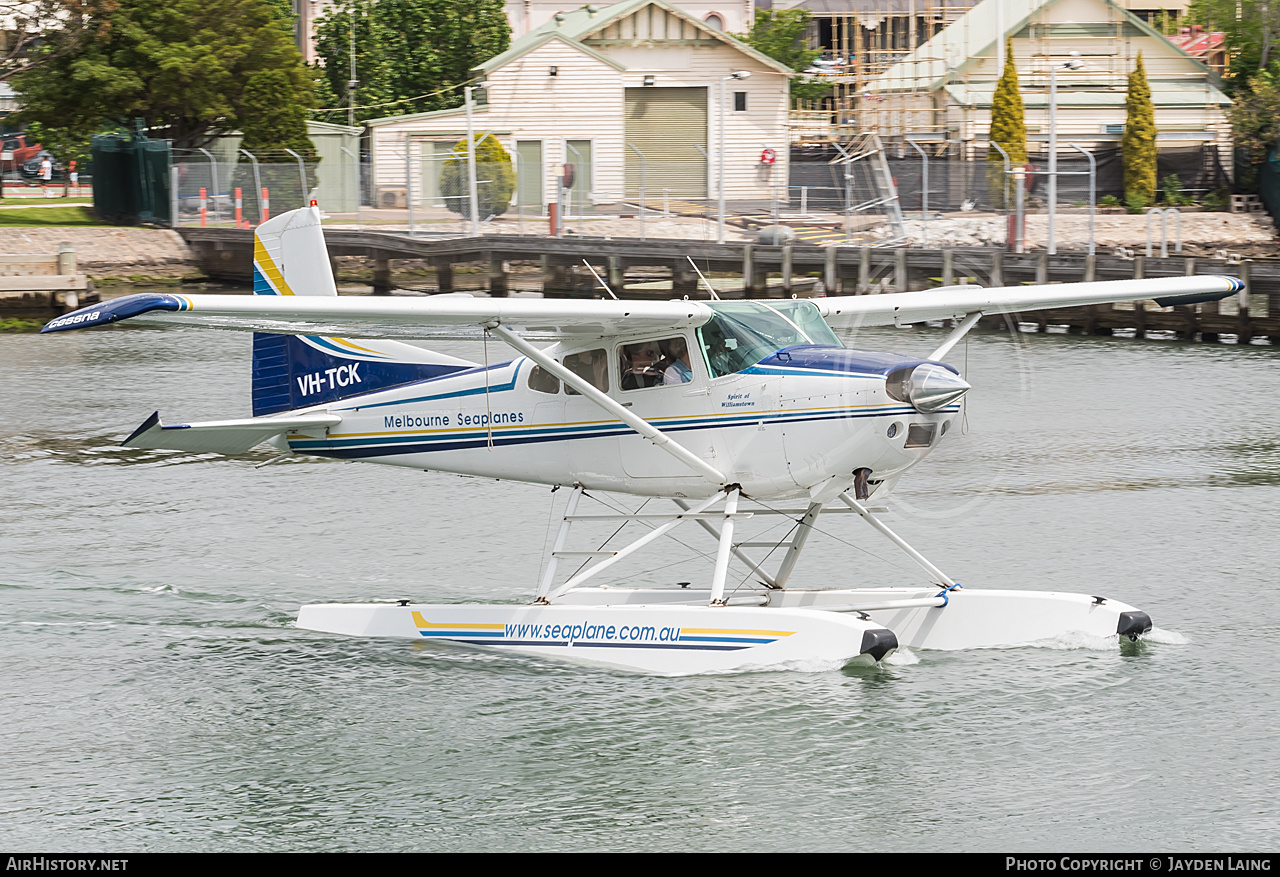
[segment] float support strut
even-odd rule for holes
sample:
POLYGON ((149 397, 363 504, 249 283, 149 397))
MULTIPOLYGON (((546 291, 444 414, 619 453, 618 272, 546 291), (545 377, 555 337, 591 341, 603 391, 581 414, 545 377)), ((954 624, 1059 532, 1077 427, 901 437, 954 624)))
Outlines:
MULTIPOLYGON (((585 581, 670 531, 689 518, 685 515, 677 515, 634 542, 621 549, 615 554, 600 561, 590 568, 578 573, 549 595, 552 599, 578 587, 585 581)), ((716 492, 713 496, 694 507, 689 514, 700 514, 726 496, 724 490, 716 492)))
POLYGON ((558 555, 564 548, 572 522, 572 517, 575 513, 584 490, 580 485, 575 487, 567 502, 562 523, 552 548, 544 574, 539 586, 535 603, 546 603, 547 596, 555 577, 558 555))
POLYGON ((956 583, 914 549, 910 545, 881 522, 859 502, 852 498, 846 492, 839 495, 841 501, 856 512, 874 528, 884 535, 906 553, 918 564, 937 579, 938 583, 948 586, 955 587, 956 583))
POLYGON ((737 510, 739 491, 738 487, 731 487, 728 492, 724 507, 724 522, 721 530, 719 546, 716 558, 712 583, 710 606, 725 606, 724 590, 731 550, 733 546, 734 516, 737 510))

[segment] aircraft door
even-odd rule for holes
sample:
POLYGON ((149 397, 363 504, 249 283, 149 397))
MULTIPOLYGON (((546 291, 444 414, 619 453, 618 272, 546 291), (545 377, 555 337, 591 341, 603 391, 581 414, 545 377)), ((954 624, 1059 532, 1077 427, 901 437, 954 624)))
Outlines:
MULTIPOLYGON (((619 389, 614 395, 623 405, 668 434, 691 452, 715 466, 721 437, 716 418, 709 416, 711 401, 702 367, 691 354, 690 339, 685 336, 672 336, 617 345, 616 349, 619 389)), ((623 470, 629 478, 700 478, 693 470, 633 431, 620 436, 618 443, 623 470)))

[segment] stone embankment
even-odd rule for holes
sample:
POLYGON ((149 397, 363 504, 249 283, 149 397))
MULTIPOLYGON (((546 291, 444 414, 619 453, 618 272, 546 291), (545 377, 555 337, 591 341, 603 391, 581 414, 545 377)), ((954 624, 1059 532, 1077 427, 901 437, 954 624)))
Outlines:
POLYGON ((108 278, 146 277, 151 278, 173 278, 194 273, 199 270, 194 255, 176 232, 167 229, 76 227, 15 227, 6 229, 0 236, 0 255, 56 254, 61 244, 68 243, 75 248, 79 271, 98 281, 108 278))

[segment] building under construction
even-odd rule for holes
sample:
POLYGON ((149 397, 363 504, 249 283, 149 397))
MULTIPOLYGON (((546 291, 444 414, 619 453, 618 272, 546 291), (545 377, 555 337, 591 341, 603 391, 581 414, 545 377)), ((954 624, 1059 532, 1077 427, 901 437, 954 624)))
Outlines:
POLYGON ((872 130, 884 137, 982 139, 989 122, 990 99, 1003 68, 1006 40, 1011 40, 1031 134, 1047 132, 1047 121, 1033 117, 1047 110, 1050 70, 1058 68, 1059 110, 1074 120, 1087 111, 1087 133, 1104 137, 1125 120, 1109 118, 1122 100, 1138 54, 1144 55, 1161 132, 1195 134, 1187 140, 1227 142, 1223 107, 1230 103, 1218 86, 1218 76, 1180 43, 1175 26, 1168 37, 1160 29, 1178 21, 1182 9, 1129 9, 1108 0, 801 0, 785 5, 810 11, 809 43, 822 54, 813 69, 820 80, 832 84, 832 95, 818 102, 795 102, 792 126, 798 141, 839 139, 872 130), (1068 72, 1063 61, 1079 58, 1068 72))
MULTIPOLYGON (((1047 158, 1052 118, 1059 159, 1079 161, 1059 183, 1073 189, 1072 200, 1087 199, 1088 164, 1084 152, 1093 156, 1097 194, 1124 194, 1118 147, 1125 127, 1128 78, 1142 56, 1154 108, 1162 176, 1177 174, 1185 190, 1203 195, 1224 186, 1232 161, 1231 133, 1225 110, 1232 101, 1222 92, 1218 75, 1176 40, 1177 10, 1132 10, 1106 0, 863 0, 804 0, 794 5, 811 11, 810 44, 822 53, 811 74, 833 86, 831 95, 816 103, 794 102, 790 122, 793 144, 821 153, 855 138, 876 135, 893 157, 917 164, 925 153, 937 160, 931 192, 945 174, 963 173, 963 179, 953 179, 931 204, 940 208, 970 200, 982 203, 992 197, 971 164, 988 158, 992 102, 1010 49, 1025 110, 1028 152, 1033 162, 1047 158), (946 161, 969 163, 971 169, 945 168, 946 161)), ((895 171, 905 206, 920 186, 895 171)))

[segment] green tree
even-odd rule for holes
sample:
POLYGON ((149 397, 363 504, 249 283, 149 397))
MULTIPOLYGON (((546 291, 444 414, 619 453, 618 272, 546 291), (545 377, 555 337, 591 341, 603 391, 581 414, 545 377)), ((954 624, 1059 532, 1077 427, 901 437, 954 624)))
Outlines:
POLYGON ((0 0, 0 82, 46 65, 57 57, 72 51, 85 42, 101 36, 104 23, 104 15, 117 5, 117 0, 0 0))
MULTIPOLYGON (((807 46, 806 33, 811 14, 805 9, 775 10, 756 9, 753 25, 748 34, 734 36, 756 50, 786 65, 796 72, 801 72, 810 67, 819 54, 807 46)), ((790 93, 792 98, 802 100, 819 100, 830 94, 832 89, 830 85, 813 79, 796 79, 791 82, 790 93)))
MULTIPOLYGON (((516 187, 516 176, 510 155, 492 135, 476 134, 475 158, 477 183, 477 199, 479 220, 503 214, 509 207, 516 187)), ((465 217, 470 215, 468 177, 467 141, 463 139, 453 146, 454 156, 445 162, 441 173, 440 188, 448 209, 465 217)))
POLYGON ((16 76, 13 84, 22 96, 19 118, 85 136, 141 117, 153 136, 171 139, 177 147, 198 147, 231 130, 274 130, 284 124, 271 119, 299 120, 298 110, 311 106, 313 82, 272 0, 120 0, 97 15, 97 27, 91 40, 68 35, 64 39, 77 41, 69 49, 58 32, 49 36, 49 63, 16 76), (271 101, 262 99, 269 90, 271 101))
POLYGON ((1236 143, 1247 150, 1254 161, 1262 161, 1269 152, 1280 147, 1280 61, 1274 61, 1265 69, 1260 71, 1249 81, 1247 93, 1237 98, 1227 113, 1232 125, 1236 143))
POLYGON ((1232 91, 1247 90, 1250 79, 1276 59, 1276 53, 1280 46, 1280 0, 1190 0, 1187 21, 1203 26, 1206 30, 1223 32, 1229 59, 1228 84, 1232 91))
POLYGON ((1147 207, 1154 202, 1156 194, 1157 163, 1156 130, 1151 92, 1145 73, 1144 63, 1140 52, 1134 71, 1129 75, 1126 99, 1126 122, 1121 144, 1126 200, 1131 205, 1140 204, 1147 207))
POLYGON ((318 23, 316 43, 329 93, 337 98, 337 103, 325 103, 326 110, 347 107, 353 21, 355 34, 356 106, 369 108, 370 112, 360 111, 357 118, 381 117, 453 108, 462 104, 462 86, 472 78, 472 68, 509 48, 510 32, 503 0, 470 0, 464 4, 451 0, 347 0, 318 23))
MULTIPOLYGON (((1011 167, 1027 162, 1025 111, 1020 89, 1011 40, 1006 43, 1005 66, 994 93, 992 103, 989 140, 1007 151, 1011 167)), ((997 150, 991 149, 987 153, 989 187, 993 202, 1003 206, 1008 182, 1004 176, 1004 160, 997 150)))

